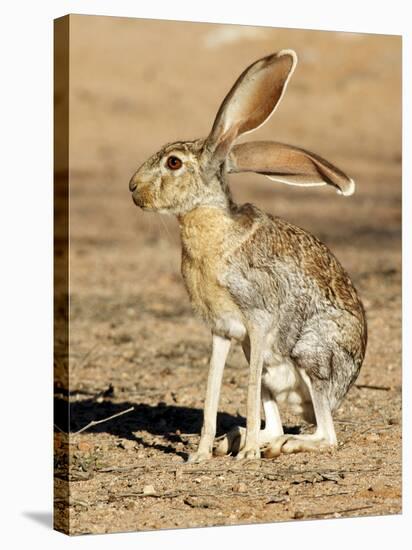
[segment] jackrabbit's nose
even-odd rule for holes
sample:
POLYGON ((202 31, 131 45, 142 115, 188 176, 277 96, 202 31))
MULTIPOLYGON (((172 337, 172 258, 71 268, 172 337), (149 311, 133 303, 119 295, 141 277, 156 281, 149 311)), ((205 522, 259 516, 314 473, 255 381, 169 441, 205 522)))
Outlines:
POLYGON ((133 176, 130 181, 129 184, 129 189, 132 193, 137 187, 137 183, 134 178, 134 176, 133 176))

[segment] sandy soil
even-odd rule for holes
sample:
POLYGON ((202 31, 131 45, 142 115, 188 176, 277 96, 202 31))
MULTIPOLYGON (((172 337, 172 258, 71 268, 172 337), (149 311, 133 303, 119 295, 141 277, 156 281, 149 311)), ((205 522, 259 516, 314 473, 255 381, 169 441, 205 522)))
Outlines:
MULTIPOLYGON (((283 520, 400 513, 401 505, 401 40, 397 37, 162 22, 75 16, 71 22, 70 218, 71 224, 70 273, 70 359, 62 348, 56 355, 56 422, 63 431, 69 428, 64 412, 70 402, 70 430, 75 433, 89 423, 135 407, 132 411, 67 438, 56 429, 56 492, 55 527, 65 530, 69 516, 71 534, 279 521, 283 520), (330 246, 354 279, 367 311, 369 334, 367 355, 360 376, 335 416, 339 448, 319 454, 297 454, 270 460, 237 462, 229 456, 198 465, 185 464, 186 455, 196 447, 201 424, 210 340, 209 330, 193 314, 181 280, 179 236, 175 219, 140 212, 132 203, 127 181, 141 162, 168 140, 206 136, 222 97, 245 66, 262 55, 287 47, 297 49, 300 62, 278 113, 253 137, 289 142, 315 151, 347 171, 358 183, 356 195, 342 199, 330 189, 305 190, 278 186, 259 176, 241 175, 231 178, 232 191, 239 202, 250 201, 313 232, 330 246), (69 492, 70 507, 66 515, 63 501, 69 492), (62 374, 69 364, 70 386, 62 374), (63 460, 69 450, 69 469, 63 460)), ((244 421, 248 369, 239 347, 234 346, 226 367, 218 418, 218 434, 244 421)), ((281 413, 286 430, 303 431, 312 429, 286 410, 281 413)))

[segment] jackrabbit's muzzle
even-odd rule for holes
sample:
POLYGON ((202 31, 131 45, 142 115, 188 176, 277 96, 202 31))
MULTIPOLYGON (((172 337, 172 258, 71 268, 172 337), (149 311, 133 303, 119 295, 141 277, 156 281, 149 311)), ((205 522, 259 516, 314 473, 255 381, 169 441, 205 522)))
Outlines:
POLYGON ((144 206, 143 202, 141 198, 138 194, 138 193, 133 192, 135 193, 132 194, 132 198, 135 205, 142 208, 144 206))
POLYGON ((129 189, 132 193, 132 198, 135 205, 142 208, 145 206, 144 195, 141 191, 141 186, 139 186, 139 181, 135 173, 130 180, 129 185, 129 189))
POLYGON ((150 185, 144 184, 140 181, 134 176, 133 176, 129 183, 129 188, 132 193, 132 198, 135 205, 145 210, 148 209, 152 209, 153 205, 153 198, 151 190, 150 185))

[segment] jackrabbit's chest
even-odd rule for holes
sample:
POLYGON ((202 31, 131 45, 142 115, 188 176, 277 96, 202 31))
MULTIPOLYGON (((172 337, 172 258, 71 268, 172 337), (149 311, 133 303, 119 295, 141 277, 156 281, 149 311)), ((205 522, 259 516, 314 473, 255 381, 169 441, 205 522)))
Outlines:
POLYGON ((222 283, 222 274, 225 270, 224 259, 207 257, 193 258, 183 254, 182 261, 182 275, 192 304, 196 311, 210 324, 213 331, 223 336, 242 340, 246 333, 241 313, 228 290, 222 283))

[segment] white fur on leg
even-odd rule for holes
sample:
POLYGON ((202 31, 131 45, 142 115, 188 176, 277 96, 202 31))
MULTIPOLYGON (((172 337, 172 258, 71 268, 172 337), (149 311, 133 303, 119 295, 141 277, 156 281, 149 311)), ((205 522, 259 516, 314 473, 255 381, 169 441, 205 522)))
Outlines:
POLYGON ((279 436, 283 434, 283 428, 277 404, 267 387, 266 387, 262 381, 262 402, 265 418, 265 426, 264 430, 260 432, 260 440, 261 444, 271 441, 275 437, 279 436))
POLYGON ((318 391, 315 391, 309 378, 306 372, 302 369, 302 378, 307 386, 312 400, 317 426, 314 434, 284 435, 276 438, 270 442, 269 446, 265 449, 263 454, 267 458, 272 458, 280 455, 280 453, 289 453, 309 451, 318 451, 337 445, 337 440, 330 408, 327 396, 318 391))
POLYGON ((337 440, 331 410, 327 396, 320 392, 314 390, 313 386, 309 377, 304 369, 301 369, 301 375, 308 388, 312 401, 317 427, 314 435, 318 439, 324 439, 332 446, 337 444, 337 440))
POLYGON ((266 338, 265 329, 261 326, 255 325, 251 331, 249 327, 249 336, 251 347, 249 370, 248 390, 247 397, 247 424, 246 439, 244 447, 240 450, 236 457, 236 460, 260 458, 259 436, 260 426, 260 407, 262 380, 263 358, 263 351, 266 338))
POLYGON ((218 404, 223 374, 224 367, 231 343, 230 339, 223 338, 213 333, 212 348, 212 353, 210 363, 204 409, 204 418, 198 450, 188 458, 188 462, 199 462, 210 458, 212 454, 213 441, 216 433, 216 421, 218 404))
MULTIPOLYGON (((283 429, 279 413, 278 407, 269 390, 262 384, 262 402, 265 418, 265 428, 259 431, 258 439, 260 448, 265 446, 276 437, 283 434, 283 429)), ((244 447, 246 439, 246 429, 240 426, 236 426, 226 434, 217 439, 217 443, 214 452, 217 456, 223 456, 232 453, 236 453, 244 447)))

